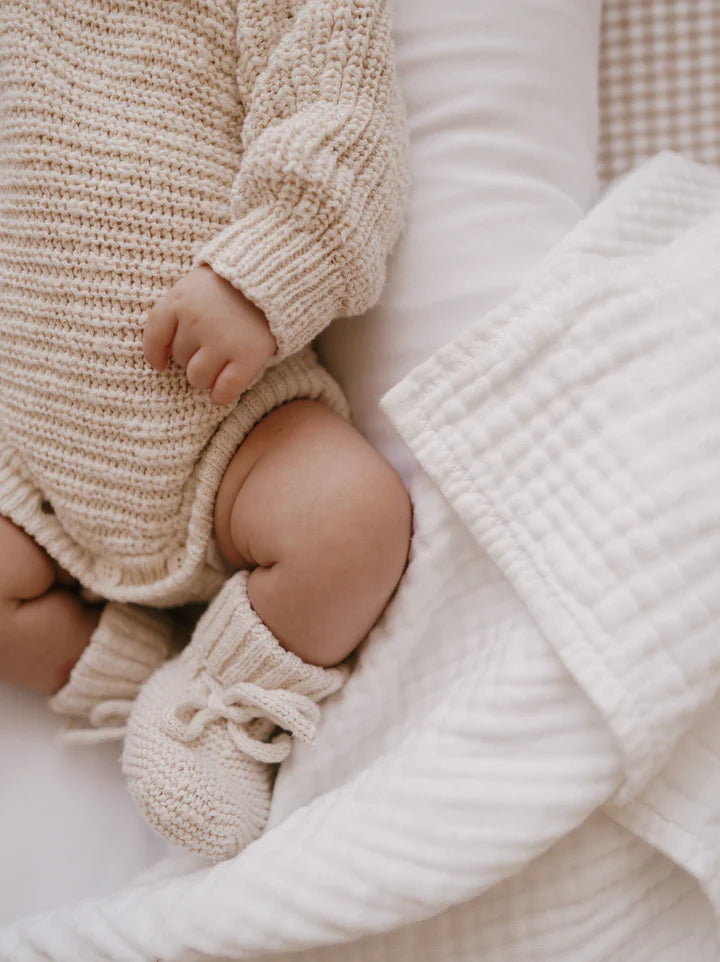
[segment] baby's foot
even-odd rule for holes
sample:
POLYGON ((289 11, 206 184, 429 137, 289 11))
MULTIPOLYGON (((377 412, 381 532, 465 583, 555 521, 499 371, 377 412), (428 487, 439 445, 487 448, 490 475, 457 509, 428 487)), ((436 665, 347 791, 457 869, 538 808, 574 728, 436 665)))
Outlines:
POLYGON ((247 596, 247 572, 239 572, 230 579, 202 617, 187 648, 153 675, 138 697, 129 720, 122 761, 130 791, 150 823, 169 840, 216 861, 233 856, 262 833, 268 817, 273 783, 278 764, 291 752, 291 735, 304 742, 312 742, 319 716, 317 702, 339 689, 348 675, 345 667, 325 669, 306 663, 283 648, 253 610, 247 596))

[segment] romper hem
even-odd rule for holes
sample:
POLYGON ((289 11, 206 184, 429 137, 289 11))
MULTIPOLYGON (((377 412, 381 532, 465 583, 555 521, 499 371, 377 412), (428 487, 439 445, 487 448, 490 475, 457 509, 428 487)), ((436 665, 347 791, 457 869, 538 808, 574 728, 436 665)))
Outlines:
POLYGON ((43 493, 24 472, 23 458, 10 444, 0 441, 0 513, 24 530, 86 589, 108 600, 170 607, 196 601, 206 601, 218 593, 228 574, 208 562, 208 547, 212 538, 215 500, 222 478, 239 445, 263 417, 283 404, 293 400, 308 399, 320 401, 342 416, 349 417, 346 401, 337 383, 319 363, 312 348, 305 349, 267 369, 261 378, 245 392, 209 441, 184 492, 189 520, 183 531, 182 540, 155 554, 129 564, 83 547, 65 530, 43 493))

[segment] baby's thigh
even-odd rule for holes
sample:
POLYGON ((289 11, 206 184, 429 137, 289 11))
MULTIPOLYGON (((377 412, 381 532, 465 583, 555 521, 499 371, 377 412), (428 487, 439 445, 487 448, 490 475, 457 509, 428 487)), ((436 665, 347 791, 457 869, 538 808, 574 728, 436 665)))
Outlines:
POLYGON ((388 462, 345 420, 318 401, 298 400, 287 403, 266 416, 245 439, 227 470, 216 501, 215 534, 219 550, 225 559, 238 567, 268 566, 283 558, 297 557, 304 564, 310 563, 314 553, 348 555, 359 548, 363 554, 387 547, 396 538, 404 561, 410 526, 410 504, 403 483, 388 462))
POLYGON ((57 567, 49 556, 20 528, 4 517, 0 515, 0 603, 30 600, 39 597, 49 590, 57 580, 57 567))
POLYGON ((344 661, 376 622, 400 579, 407 558, 411 526, 411 503, 401 479, 387 461, 346 421, 319 402, 293 400, 267 416, 247 437, 225 476, 216 505, 215 532, 219 550, 232 564, 253 569, 248 581, 249 599, 255 611, 285 647, 310 663, 328 666, 344 661))

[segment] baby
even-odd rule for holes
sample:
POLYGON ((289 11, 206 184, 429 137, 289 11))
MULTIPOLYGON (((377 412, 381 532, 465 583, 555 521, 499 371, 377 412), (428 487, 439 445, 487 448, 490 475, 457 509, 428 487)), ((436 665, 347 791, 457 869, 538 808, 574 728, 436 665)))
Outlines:
POLYGON ((407 188, 405 134, 386 10, 378 0, 4 0, 0 19, 0 680, 54 695, 53 708, 100 730, 128 720, 122 762, 131 792, 151 824, 171 840, 216 860, 233 855, 263 831, 277 765, 290 751, 290 736, 311 741, 318 719, 318 701, 339 688, 348 674, 343 663, 376 621, 396 586, 406 562, 411 524, 409 499, 398 476, 349 424, 343 397, 308 345, 335 316, 362 313, 380 296, 388 254, 399 232, 407 188), (208 604, 185 649, 171 658, 177 627, 169 609, 191 602, 208 604))

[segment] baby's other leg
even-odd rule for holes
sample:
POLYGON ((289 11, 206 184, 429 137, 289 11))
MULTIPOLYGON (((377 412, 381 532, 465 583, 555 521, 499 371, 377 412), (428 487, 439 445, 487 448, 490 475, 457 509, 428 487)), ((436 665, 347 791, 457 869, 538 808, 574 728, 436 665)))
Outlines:
POLYGON ((45 694, 53 694, 65 684, 74 665, 89 641, 99 619, 100 608, 85 606, 75 593, 61 583, 62 576, 54 562, 27 534, 4 517, 0 516, 0 681, 45 694))
POLYGON ((249 598, 256 612, 283 645, 309 663, 325 666, 337 664, 350 654, 376 622, 399 581, 407 559, 411 529, 411 504, 404 486, 394 470, 351 425, 318 401, 298 400, 282 406, 264 418, 245 439, 224 476, 216 504, 215 531, 219 552, 236 567, 253 569, 248 581, 249 598))

